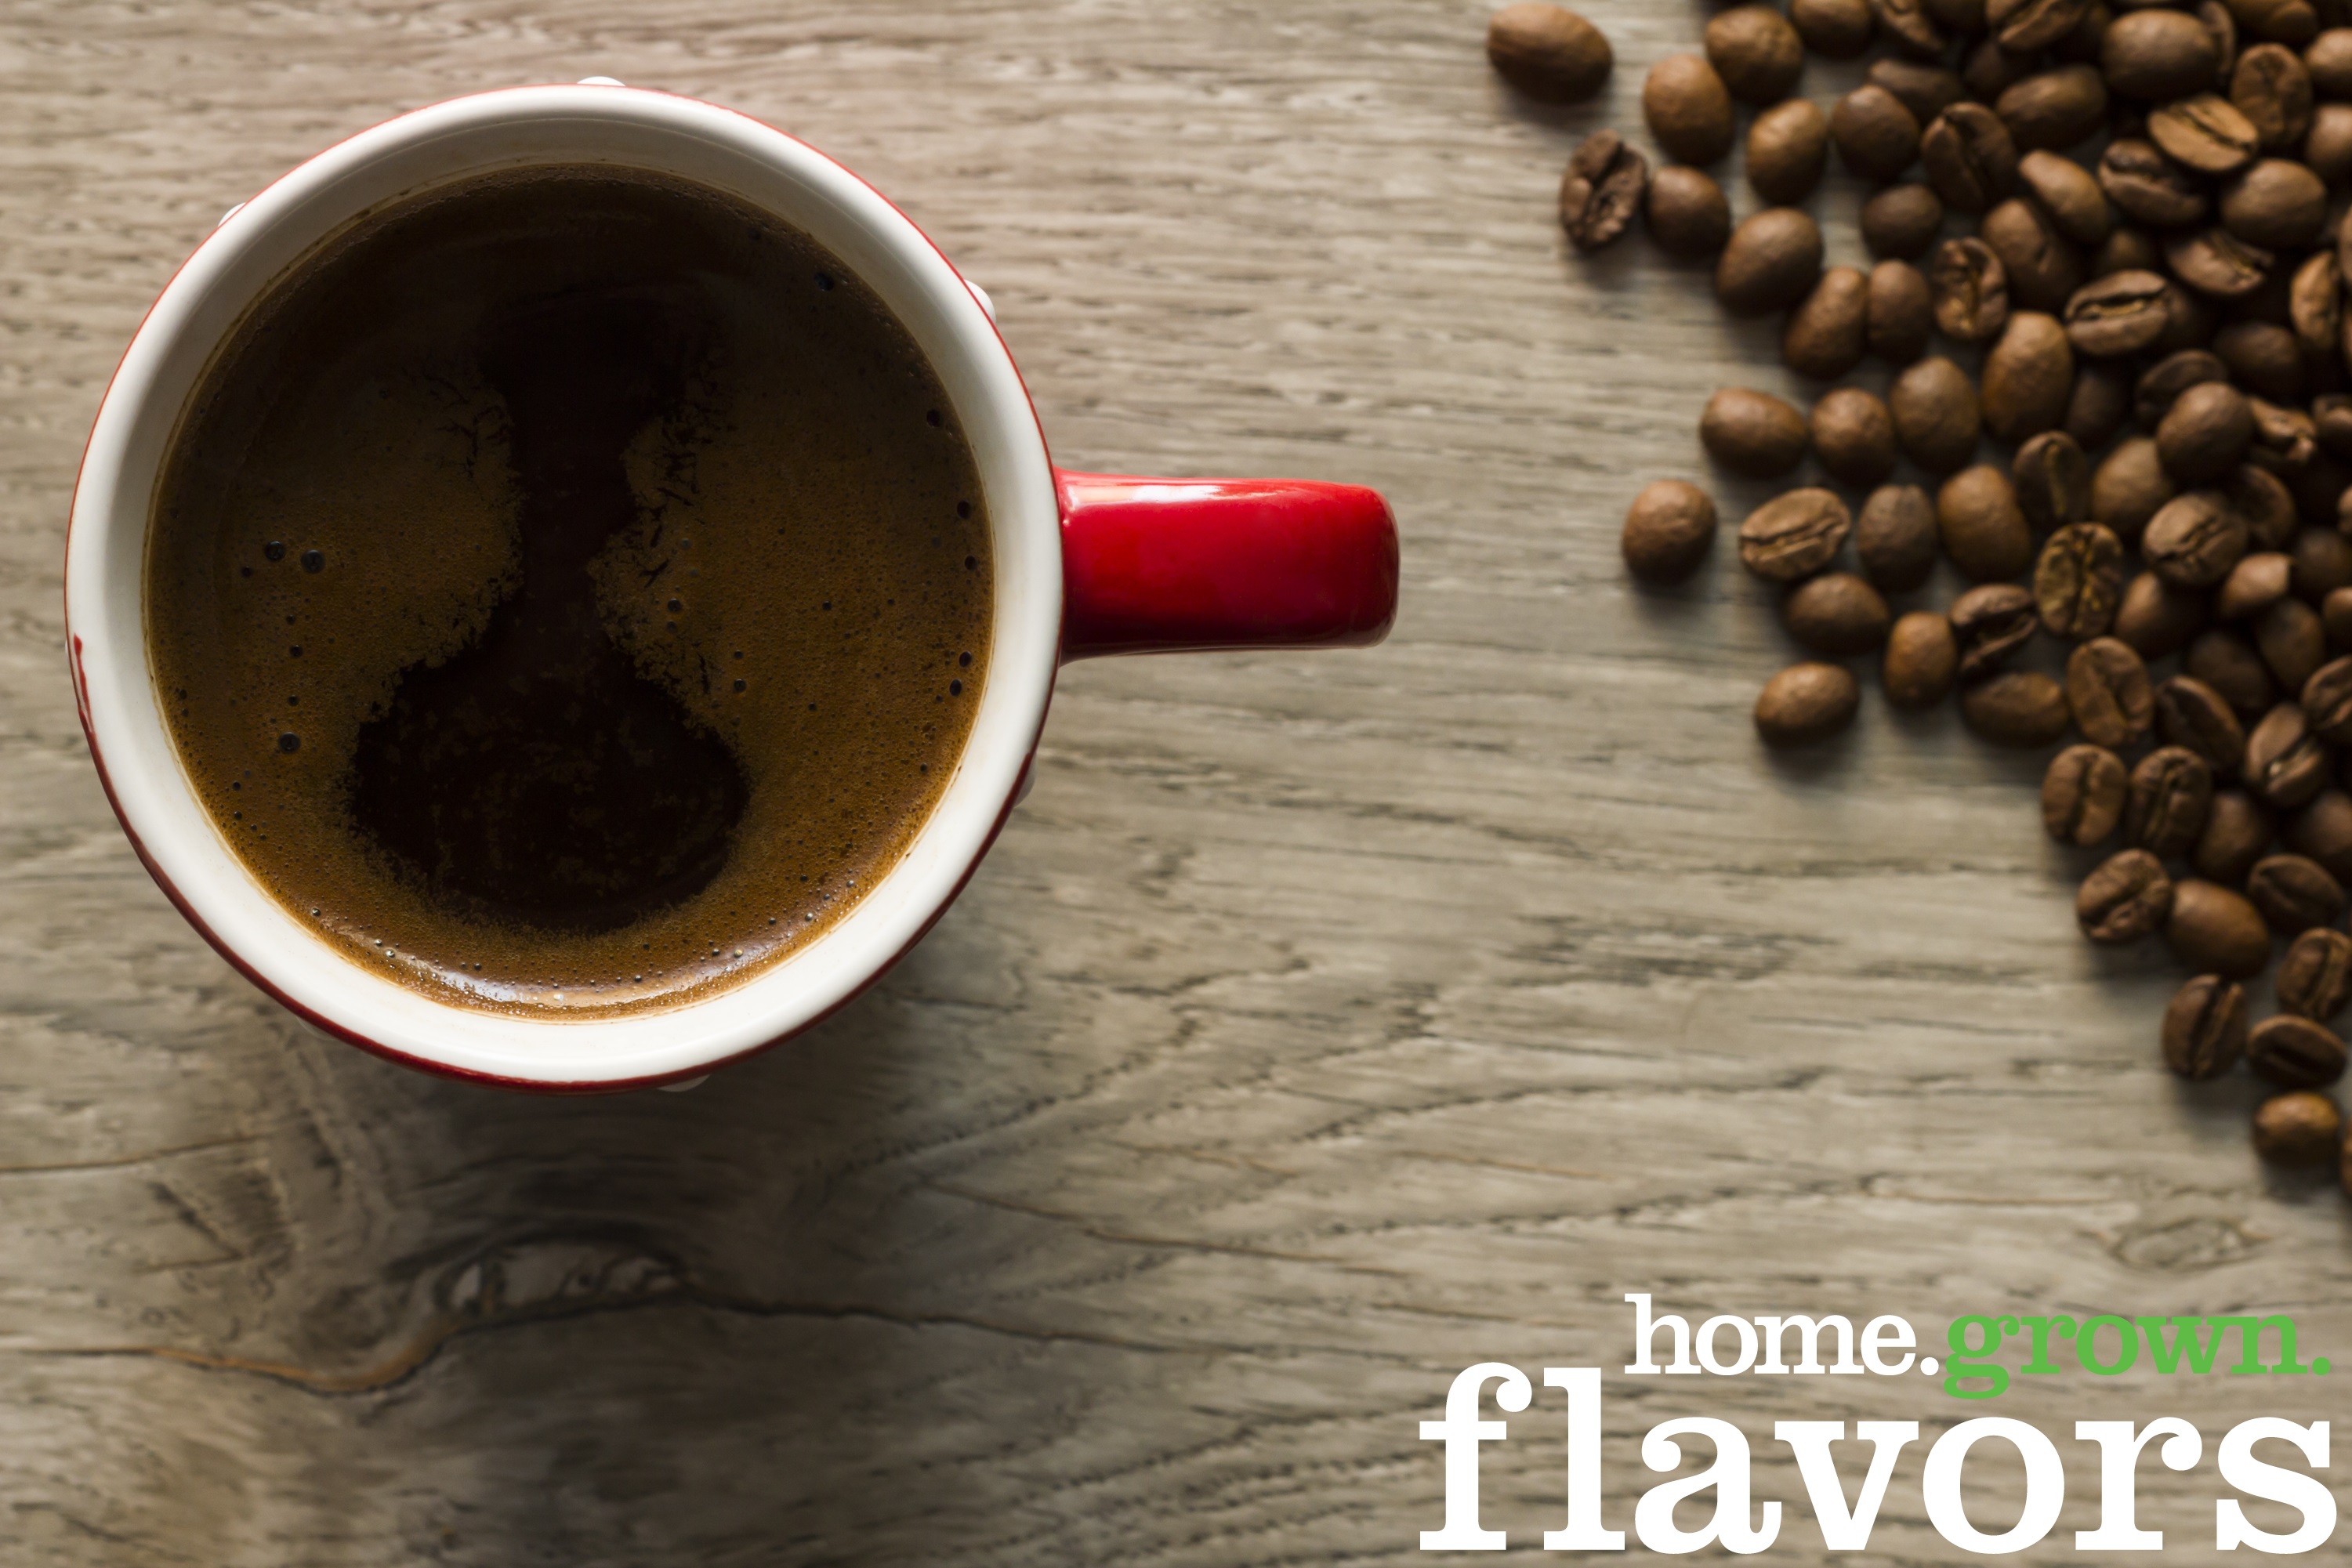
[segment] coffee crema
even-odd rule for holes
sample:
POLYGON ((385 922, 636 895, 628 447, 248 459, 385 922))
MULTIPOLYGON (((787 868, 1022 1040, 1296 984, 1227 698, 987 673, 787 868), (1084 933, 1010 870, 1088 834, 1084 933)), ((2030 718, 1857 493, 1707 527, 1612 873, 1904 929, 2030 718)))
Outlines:
POLYGON ((524 1016, 599 1016, 698 1000, 771 967, 837 923, 901 856, 938 802, 967 743, 987 670, 992 593, 988 518, 971 452, 935 373, 885 303, 811 237, 726 194, 653 172, 581 165, 488 175, 405 200, 358 221, 288 272, 231 335, 191 396, 157 488, 144 571, 149 654, 182 765, 225 839, 275 900, 356 961, 432 998, 524 1016))

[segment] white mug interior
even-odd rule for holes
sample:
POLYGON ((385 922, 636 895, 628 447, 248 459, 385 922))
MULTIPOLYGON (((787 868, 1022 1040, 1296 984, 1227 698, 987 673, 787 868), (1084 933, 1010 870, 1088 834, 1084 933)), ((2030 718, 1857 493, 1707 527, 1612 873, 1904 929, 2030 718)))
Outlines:
POLYGON ((961 276, 915 225, 873 189, 813 149, 766 125, 714 105, 614 85, 519 88, 447 101, 379 125, 318 155, 237 209, 197 248, 149 311, 102 401, 76 489, 67 549, 67 619, 75 685, 90 745, 119 816, 161 886, 225 956, 298 1015, 350 1041, 423 1068, 544 1088, 607 1089, 685 1078, 789 1036, 842 1005, 917 941, 961 889, 1011 808, 1041 728, 1058 651, 1062 587, 1058 513, 1048 456, 1031 402, 1000 337, 961 276), (661 1011, 573 1019, 516 1017, 440 1002, 355 964, 285 909, 248 871, 194 792, 166 727, 144 639, 143 556, 158 476, 184 407, 217 347, 273 281, 352 220, 416 192, 505 168, 599 162, 666 172, 731 193, 805 230, 881 295, 938 371, 974 453, 991 523, 995 589, 990 666, 968 746, 933 811, 900 861, 824 936, 731 989, 661 1011))

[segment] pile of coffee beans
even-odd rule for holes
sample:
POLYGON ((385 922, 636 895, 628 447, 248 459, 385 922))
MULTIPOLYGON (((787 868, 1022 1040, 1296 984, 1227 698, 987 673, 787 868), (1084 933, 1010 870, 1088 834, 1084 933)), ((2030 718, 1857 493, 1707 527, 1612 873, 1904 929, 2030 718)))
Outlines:
MULTIPOLYGON (((1698 441, 1721 470, 1792 486, 1748 514, 1736 532, 1740 564, 1779 590, 1785 630, 1808 656, 1765 684, 1754 721, 1769 745, 1817 745, 1848 727, 1863 701, 1855 665, 1874 661, 1887 701, 1908 709, 1956 701, 1967 727, 1992 745, 2049 751, 2042 819, 2054 841, 2105 855, 2076 894, 2080 929, 2100 945, 2161 939, 2191 975, 2166 1012, 2161 1055, 2182 1078, 2210 1081, 2243 1068, 2282 1091, 2257 1112, 2252 1138, 2266 1159, 2352 1167, 2332 1086, 2347 1066, 2336 1022, 2352 996, 2352 0, 1792 0, 1718 7, 1696 53, 1662 60, 1643 83, 1642 112, 1663 167, 1614 130, 1579 144, 1559 190, 1559 219, 1573 247, 1596 251, 1641 226, 1668 258, 1712 264, 1716 297, 1733 316, 1779 318, 1785 363, 1824 387, 1807 410, 1759 391, 1727 387, 1703 411, 1698 441), (1871 267, 1827 266, 1822 228, 1805 209, 1834 160, 1872 188, 1859 220, 1871 267), (1861 82, 1825 108, 1799 95, 1810 55, 1846 63, 1861 82), (1759 207, 1739 222, 1714 169, 1742 139, 1759 207), (1945 562, 1968 586, 1940 608, 1917 602, 1945 562), (2255 1023, 2248 987, 2273 968, 2278 1013, 2255 1023), (1884 394, 1845 382, 1876 360, 1884 394)), ((1493 16, 1488 54, 1513 88, 1552 103, 1590 99, 1614 66, 1599 30, 1557 5, 1517 4, 1493 16)), ((1719 526, 1714 500, 1697 484, 1664 478, 1634 498, 1622 538, 1627 568, 1645 583, 1679 582, 1706 560, 1719 526)))

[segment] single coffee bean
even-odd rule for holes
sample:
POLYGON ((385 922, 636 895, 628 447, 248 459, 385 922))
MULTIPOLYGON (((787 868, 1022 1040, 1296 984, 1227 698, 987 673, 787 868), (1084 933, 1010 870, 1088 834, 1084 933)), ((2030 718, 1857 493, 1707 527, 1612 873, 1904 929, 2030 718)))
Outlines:
POLYGON ((2137 545, 2147 526, 2159 509, 2175 497, 2179 491, 2163 469, 2158 447, 2152 437, 2131 437, 2117 444, 2093 474, 2090 495, 2090 517, 2106 526, 2128 544, 2137 545))
POLYGON ((1919 155, 1922 133, 1919 122, 1897 97, 1880 86, 1867 83, 1841 98, 1831 112, 1828 131, 1842 161, 1850 171, 1865 180, 1886 181, 1903 172, 1919 155))
POLYGON ((1946 66, 1895 57, 1883 57, 1874 61, 1866 73, 1868 83, 1886 89, 1904 104, 1921 126, 1931 123, 1942 111, 1968 96, 1966 87, 1958 72, 1946 66))
POLYGON ((1931 474, 1949 475, 1972 461, 1979 444, 1982 418, 1977 390, 1961 369, 1948 358, 1931 357, 1905 369, 1894 382, 1888 399, 1901 446, 1911 459, 1931 474))
POLYGON ((1959 102, 1942 111, 1920 136, 1918 152, 1928 182, 1949 210, 1969 214, 1981 214, 2009 195, 2018 178, 2020 153, 2009 129, 1993 110, 1979 103, 1959 102))
POLYGON ((2309 929, 2294 938, 2281 959, 2275 984, 2280 1006, 2289 1013, 2324 1022, 2334 1019, 2352 999, 2352 938, 2336 930, 2309 929))
POLYGON ((1965 576, 1979 583, 2014 579, 2031 564, 2034 552, 2032 536, 2008 476, 1991 465, 1979 465, 1963 471, 1945 482, 1937 496, 1937 528, 1946 551, 1965 576))
POLYGON ((1734 97, 1754 105, 1776 104, 1795 88, 1803 71, 1803 43, 1792 24, 1777 10, 1762 5, 1742 5, 1716 15, 1704 28, 1706 56, 1734 97))
POLYGON ((2254 125, 2224 97, 2208 92, 2171 102, 2149 114, 2147 135, 2168 157, 2192 172, 2210 177, 2228 175, 2252 162, 2262 142, 2254 125))
POLYGON ((1783 333, 1783 359, 1798 373, 1822 380, 1837 380, 1860 363, 1867 346, 1867 281, 1855 267, 1831 267, 1790 316, 1783 333))
POLYGON ((1944 220, 1943 204, 1929 185, 1906 183, 1882 190, 1864 203, 1860 214, 1860 230, 1865 245, 1874 256, 1908 261, 1926 256, 1936 242, 1944 220))
POLYGON ((2263 148, 2292 154, 2308 134, 2315 110, 2315 90, 2309 68, 2292 50, 2275 44, 2263 44, 2241 53, 2231 73, 2229 89, 2231 103, 2254 125, 2263 148))
POLYGON ((2273 250, 2305 246, 2317 238, 2326 222, 2328 187, 2302 162, 2271 157, 2252 163, 2225 185, 2219 209, 2222 224, 2229 232, 2249 245, 2273 250))
POLYGON ((2068 338, 2078 351, 2100 360, 2138 354, 2153 348, 2168 329, 2174 286, 2155 272, 2124 271, 2102 277, 2078 288, 2064 305, 2064 319, 2068 338))
POLYGON ((1936 706, 1949 695, 1957 679, 1958 646, 1946 616, 1932 612, 1912 612, 1896 620, 1889 632, 1882 666, 1883 683, 1888 700, 1899 707, 1916 709, 1936 706))
POLYGON ((2227 382, 2228 370, 2216 355, 2203 350, 2185 350, 2171 353, 2143 373, 2135 389, 2135 416, 2143 428, 2153 434, 2179 396, 2192 386, 2209 382, 2227 382))
POLYGON ((2080 162, 2039 148, 2021 156, 2019 172, 2021 183, 2045 211, 2058 232, 2075 245, 2097 247, 2108 238, 2115 226, 2115 211, 2094 177, 2080 162))
POLYGON ((2155 692, 2158 730, 2168 745, 2193 751, 2205 761, 2218 779, 2235 778, 2245 760, 2244 727, 2226 701, 2211 687, 2191 676, 2175 675, 2158 684, 2155 692))
POLYGON ((2300 691, 2300 700, 2312 729, 2324 739, 2337 745, 2352 746, 2352 656, 2332 661, 2313 673, 2300 691))
POLYGON ((1749 515, 1739 530, 1739 552, 1743 565, 1755 575, 1771 581, 1794 582, 1825 569, 1851 531, 1851 517, 1843 501, 1832 491, 1810 487, 1790 491, 1764 504, 1749 515))
POLYGON ((2247 737, 2243 769, 2247 788, 2274 809, 2290 810, 2304 805, 2319 794, 2329 782, 2330 759, 2325 744, 2312 733, 2300 706, 2292 703, 2278 705, 2257 724, 2247 737))
POLYGON ((2033 636, 2037 622, 2033 598, 2026 590, 2013 583, 1987 583, 1962 593, 1948 611, 1948 620, 1959 653, 1958 676, 1965 683, 1974 683, 2005 667, 2033 636))
POLYGON ((1982 9, 1994 43, 2012 54, 2027 54, 2053 46, 2078 28, 2094 9, 2091 0, 1990 0, 1982 9))
POLYGON ((2176 277, 2189 287, 2217 299, 2238 299, 2260 290, 2269 279, 2277 258, 2269 251, 2249 245, 2223 228, 2210 227, 2175 238, 2166 245, 2166 260, 2176 277))
POLYGON ((1712 499, 1696 486, 1678 480, 1659 480, 1643 488, 1629 509, 1621 538, 1623 555, 1631 573, 1643 581, 1664 584, 1684 581, 1695 572, 1712 549, 1717 529, 1717 514, 1712 499))
POLYGON ((1960 698, 1963 718, 1980 737, 1998 745, 2030 749, 2051 745, 2063 734, 2071 717, 2063 688, 2054 678, 2037 671, 2007 671, 1964 688, 1960 698))
POLYGON ((1644 83, 1643 100, 1645 120, 1657 144, 1675 161, 1701 167, 1718 162, 1730 152, 1736 131, 1731 94, 1714 67, 1697 56, 1683 55, 1666 57, 1653 68, 1644 83))
POLYGON ((2211 33, 2194 16, 2181 11, 2137 9, 2124 12, 2112 21, 2102 38, 2100 65, 2112 92, 2148 103, 2170 100, 2213 87, 2220 71, 2219 51, 2211 33))
POLYGON ((2326 632, 2317 612, 2299 599, 2286 599, 2273 604, 2254 619, 2255 643, 2280 685, 2289 693, 2299 693, 2326 658, 2326 632))
POLYGON ((2352 103, 2328 102, 2318 105, 2315 111, 2312 127, 2302 146, 2302 156, 2308 166, 2330 185, 2337 184, 2352 174, 2352 103))
POLYGON ((2120 597, 2124 573, 2123 545, 2111 531, 2095 523, 2074 523, 2058 530, 2045 542, 2036 564, 2033 594, 2042 626, 2056 637, 2077 641, 2104 636, 2111 627, 2120 597))
POLYGON ((2231 631, 2209 630, 2190 642, 2183 660, 2183 672, 2216 690, 2233 710, 2251 721, 2268 712, 2277 703, 2278 687, 2256 649, 2242 637, 2231 631))
POLYGON ((1815 404, 1810 420, 1813 447, 1823 467, 1837 480, 1858 487, 1874 486, 1885 480, 1895 465, 1898 450, 1892 416, 1883 400, 1859 388, 1846 387, 1827 393, 1815 404))
POLYGON ((2204 186, 2193 173, 2170 160, 2153 142, 2124 137, 2112 142, 2102 155, 2096 176, 2101 187, 2113 204, 2132 220, 2156 230, 2170 230, 2196 223, 2206 214, 2210 204, 2204 186))
POLYGON ((2058 233, 2036 204, 2024 198, 2011 198, 1996 205, 1979 223, 1980 240, 2000 259, 2011 301, 2021 308, 2054 312, 2063 310, 2083 282, 2083 265, 2079 251, 2058 233))
POLYGON ((2252 1028, 2247 1040, 2246 1060, 2256 1076, 2288 1089, 2317 1089, 2332 1083, 2343 1077, 2347 1058, 2344 1041, 2322 1023, 2291 1013, 2281 1013, 2252 1028))
MULTIPOLYGON (((2302 409, 2276 404, 2260 396, 2249 396, 2248 404, 2252 422, 2252 435, 2247 454, 2247 464, 2273 475, 2299 480, 2320 453, 2317 443, 2315 421, 2302 409)), ((2298 373, 2302 362, 2290 333, 2282 328, 2264 328, 2278 339, 2278 346, 2294 352, 2298 373)), ((2239 378, 2260 389, 2260 374, 2249 369, 2239 378)))
POLYGON ((2064 419, 2074 380, 2074 358, 2062 326, 2054 317, 2039 311, 2016 311, 1986 356, 1982 372, 1981 405, 1984 427, 2000 439, 2015 443, 2058 426, 2064 419))
POLYGON ((2308 805, 2286 820, 2283 839, 2287 847, 2323 864, 2341 882, 2352 881, 2352 797, 2336 789, 2325 791, 2308 805))
POLYGON ((1613 131, 1601 130, 1584 139, 1574 152, 1559 193, 1559 215, 1569 239, 1579 251, 1590 253, 1612 244, 1624 233, 1642 206, 1648 184, 1647 162, 1613 131))
POLYGON ((2214 606, 2216 615, 2224 622, 2247 619, 2285 597, 2289 590, 2293 563, 2291 557, 2282 552, 2269 551, 2243 556, 2217 591, 2214 606))
POLYGON ((1790 0, 1789 17, 1808 49, 1828 59, 1843 61, 1858 57, 1867 49, 1875 28, 1867 0, 1790 0))
MULTIPOLYGON (((2301 346, 2291 329, 2265 321, 2234 321, 2216 332, 2211 350, 2225 363, 2237 385, 2263 397, 2291 400, 2300 394, 2305 373, 2301 346)), ((2291 444, 2295 435, 2292 430, 2278 433, 2281 444, 2291 444)), ((2274 408, 2273 416, 2293 420, 2290 412, 2274 408)))
POLYGON ((1719 183, 1703 171, 1684 165, 1670 165, 1657 171, 1649 183, 1644 215, 1654 239, 1669 256, 1680 260, 1697 260, 1714 256, 1722 251, 1731 233, 1731 209, 1719 183))
POLYGON ((1825 170, 1830 140, 1829 120, 1818 106, 1804 99, 1790 99, 1759 114, 1750 126, 1748 141, 1747 174, 1751 185, 1769 205, 1797 204, 1808 199, 1817 187, 1825 170))
POLYGON ((2168 502, 2149 523, 2141 538, 2141 550, 2150 569, 2168 582, 2183 589, 2210 589, 2219 584, 2243 556, 2249 541, 2247 527, 2218 492, 2199 489, 2168 502))
POLYGON ((1583 17, 1555 4, 1511 4, 1495 13, 1489 23, 1486 47, 1491 65, 1511 86, 1540 102, 1580 103, 1597 93, 1613 69, 1613 52, 1605 36, 1583 17))
POLYGON ((2291 936, 2334 924, 2343 916, 2347 899, 2340 883, 2315 862, 2297 854, 2279 854, 2265 858, 2252 868, 2246 886, 2247 896, 2276 932, 2291 936))
POLYGON ((2064 748, 2054 757, 2045 773, 2041 798, 2044 829, 2055 841, 2081 847, 2093 847, 2111 837, 2119 823, 2127 789, 2127 773, 2123 762, 2106 748, 2091 745, 2077 745, 2064 748))
POLYGON ((1866 345, 1869 351, 1895 365, 1909 365, 1926 352, 1935 327, 1933 294, 1922 272, 1906 260, 1882 260, 1867 275, 1865 289, 1866 345))
POLYGON ((2064 431, 2052 431, 2034 436, 2019 447, 2011 471, 2018 499, 2030 523, 2039 531, 2048 531, 2087 519, 2091 504, 2091 465, 2082 445, 2064 431))
POLYGON ((2168 746, 2147 754, 2133 768, 2127 790, 2123 832, 2127 842, 2158 857, 2168 859, 2186 854, 2201 835, 2215 791, 2212 770, 2200 756, 2183 747, 2168 746))
POLYGON ((2189 387, 2175 400, 2157 430, 2158 451, 2166 469, 2176 482, 2187 486, 2209 484, 2222 477, 2239 464, 2252 439, 2252 413, 2244 395, 2225 382, 2206 382, 2189 387))
POLYGON ((1948 46, 1950 37, 1934 18, 1923 0, 1870 0, 1881 37, 1893 47, 1920 60, 1932 60, 1940 57, 1948 46))
POLYGON ((2103 945, 2121 945, 2137 941, 2164 928, 2171 914, 2176 890, 2158 858, 2143 849, 2126 849, 2109 858, 2090 873, 2078 890, 2075 905, 2078 925, 2091 941, 2103 945))
POLYGON ((2110 91, 2096 68, 2078 63, 2029 76, 2000 91, 1994 108, 2019 150, 2059 150, 2075 146, 2105 130, 2110 91))
POLYGON ((1776 478, 1790 473, 1804 457, 1809 441, 1808 421, 1791 405, 1774 396, 1749 389, 1725 388, 1713 394, 1702 414, 1700 438, 1709 455, 1736 473, 1756 478, 1776 478))
POLYGON ((1822 256, 1822 236, 1812 217, 1796 208, 1768 208, 1748 217, 1736 227, 1717 266, 1717 294, 1721 304, 1735 315, 1759 315, 1792 307, 1808 295, 1821 277, 1822 256))
POLYGON ((2352 28, 2340 20, 2318 36, 2304 52, 2302 58, 2311 76, 2315 91, 2334 99, 2352 99, 2352 28))
POLYGON ((2165 926, 2165 939, 2178 959, 2193 971, 2216 973, 2241 981, 2252 978, 2266 968, 2272 951, 2272 936, 2259 911, 2247 898, 2222 886, 2191 878, 2175 884, 2171 912, 2165 926))
POLYGON ((1774 746, 1811 744, 1829 738, 1849 727, 1859 706, 1859 686, 1851 674, 1841 665, 1819 663, 1796 664, 1774 676, 1763 688, 1755 709, 1755 724, 1762 739, 1774 746))
POLYGON ((2267 811, 2244 790, 2222 789, 2214 794, 2203 829, 2189 853, 2190 863, 2200 877, 2226 885, 2242 885, 2271 847, 2273 832, 2267 811))
POLYGON ((2343 274, 2336 254, 2325 250, 2309 257, 2294 274, 2290 286, 2290 321, 2299 348, 2307 354, 2320 358, 2335 351, 2343 333, 2343 274))
POLYGON ((2295 533, 2292 545, 2293 573, 2290 585, 2294 593, 2307 603, 2321 604, 2336 590, 2352 585, 2352 540, 2335 529, 2305 528, 2295 533))
POLYGON ((2162 1052, 2168 1067, 2178 1075, 2194 1081, 2209 1081, 2228 1074, 2243 1056, 2248 1032, 2248 1008, 2242 987, 2221 975, 2203 975, 2191 979, 2178 991, 2168 1007, 2162 1029, 2162 1052))
POLYGON ((2086 642, 2073 651, 2068 659, 2064 682, 2070 711, 2076 726, 2093 744, 2116 750, 2136 743, 2150 730, 2154 717, 2153 689, 2145 664, 2137 652, 2117 639, 2102 637, 2086 642))
POLYGON ((1867 497, 1857 518, 1854 537, 1857 555, 1865 577, 1884 592, 1907 592, 1923 585, 1933 570, 1940 548, 1933 503, 1925 491, 1912 485, 1881 486, 1867 497))
POLYGON ((2314 1091, 2298 1091, 2278 1095, 2257 1108, 2252 1122, 2252 1145, 2260 1158, 2292 1168, 2335 1165, 2345 1149, 2343 1114, 2334 1100, 2314 1091))
POLYGON ((1944 241, 1937 248, 1927 272, 1936 323, 1946 335, 1962 342, 1988 342, 2006 326, 2010 310, 2006 269, 1996 253, 1981 239, 1971 237, 1944 241))
POLYGON ((1809 651, 1832 658, 1845 658, 1875 652, 1886 642, 1892 618, 1885 601, 1872 586, 1857 575, 1840 572, 1819 575, 1793 588, 1782 602, 1782 621, 1793 638, 1809 651))
POLYGON ((2352 588, 2336 590, 2327 596, 2322 606, 2323 621, 2329 646, 2336 651, 2352 647, 2352 588))
POLYGON ((2084 453, 2105 449, 2129 419, 2131 409, 2131 382, 2119 366, 2110 363, 2078 363, 2074 384, 2063 430, 2084 453))
POLYGON ((2147 659, 2157 659, 2187 646, 2204 626, 2207 613, 2205 597, 2201 592, 2174 587, 2151 571, 2142 571, 2127 582, 2116 617, 2115 635, 2147 659))
POLYGON ((2273 551, 2293 542, 2301 521, 2294 495, 2279 478, 2263 469, 2243 465, 2222 481, 2221 490, 2225 505, 2247 525, 2249 548, 2273 551))

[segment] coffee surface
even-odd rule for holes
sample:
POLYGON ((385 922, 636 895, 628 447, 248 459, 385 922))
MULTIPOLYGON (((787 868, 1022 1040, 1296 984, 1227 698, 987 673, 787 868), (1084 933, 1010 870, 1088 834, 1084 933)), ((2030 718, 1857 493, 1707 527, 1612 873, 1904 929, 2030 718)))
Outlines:
POLYGON ((941 387, 902 326, 865 286, 810 238, 722 194, 645 172, 586 166, 495 176, 427 194, 365 218, 290 272, 235 333, 191 399, 157 495, 145 581, 150 650, 183 765, 225 837, 278 901, 356 959, 437 998, 528 1014, 627 1012, 710 993, 771 967, 839 920, 900 856, 943 790, 966 742, 986 671, 992 592, 986 518, 973 459, 941 387))

